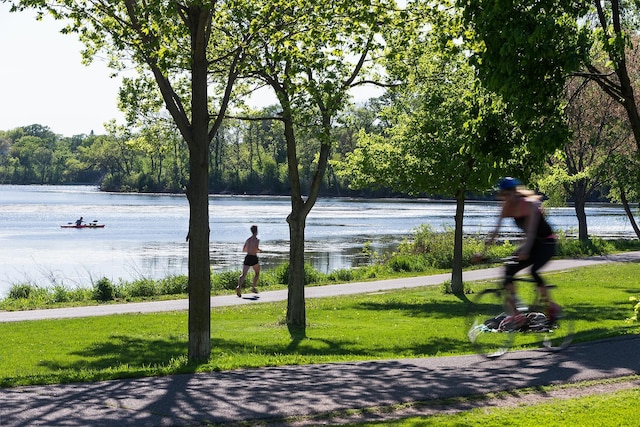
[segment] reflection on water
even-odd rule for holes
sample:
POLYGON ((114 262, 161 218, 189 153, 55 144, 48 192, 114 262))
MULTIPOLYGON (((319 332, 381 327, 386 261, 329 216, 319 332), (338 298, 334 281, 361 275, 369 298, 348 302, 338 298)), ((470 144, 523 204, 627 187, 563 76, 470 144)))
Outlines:
MULTIPOLYGON (((13 282, 28 282, 46 285, 86 286, 103 276, 115 280, 129 280, 145 277, 158 278, 173 274, 186 274, 188 267, 187 257, 188 203, 183 195, 131 194, 100 193, 94 186, 0 186, 0 256, 3 262, 0 278, 0 296, 13 282), (61 229, 60 226, 81 217, 107 224, 104 229, 61 229)), ((309 215, 306 230, 306 259, 316 268, 324 272, 356 265, 362 261, 361 252, 365 243, 370 242, 372 249, 381 253, 392 249, 422 224, 428 224, 436 231, 454 227, 455 203, 420 200, 382 200, 320 199, 309 215)), ((212 269, 220 271, 239 269, 243 258, 242 244, 250 234, 250 224, 258 224, 262 250, 261 260, 264 267, 269 268, 287 260, 289 232, 286 217, 290 211, 290 200, 286 197, 212 196, 210 200, 211 252, 212 269)), ((588 210, 590 234, 605 237, 636 237, 621 208, 614 206, 591 206, 588 210)), ((493 226, 498 209, 496 202, 467 203, 465 210, 465 234, 487 233, 493 226)), ((572 208, 561 208, 548 210, 550 221, 556 229, 571 232, 578 228, 572 208)), ((512 225, 503 229, 507 235, 518 232, 512 225)))

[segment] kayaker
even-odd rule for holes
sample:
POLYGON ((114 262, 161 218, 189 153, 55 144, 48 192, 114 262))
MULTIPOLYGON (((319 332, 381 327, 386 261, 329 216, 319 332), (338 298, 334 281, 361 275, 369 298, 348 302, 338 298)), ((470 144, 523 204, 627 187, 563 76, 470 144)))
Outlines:
POLYGON ((76 219, 75 225, 77 226, 81 226, 84 221, 83 222, 83 217, 80 217, 77 221, 76 219))

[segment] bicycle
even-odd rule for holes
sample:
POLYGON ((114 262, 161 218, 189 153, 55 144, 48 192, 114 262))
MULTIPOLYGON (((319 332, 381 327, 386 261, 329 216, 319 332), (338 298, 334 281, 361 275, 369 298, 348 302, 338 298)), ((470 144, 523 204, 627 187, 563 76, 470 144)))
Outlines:
MULTIPOLYGON (((482 289, 468 305, 466 334, 478 354, 490 358, 500 357, 511 349, 517 338, 520 345, 527 346, 541 341, 542 347, 549 351, 557 352, 566 349, 573 340, 574 332, 573 322, 565 309, 558 313, 548 313, 550 305, 540 300, 540 294, 534 289, 528 289, 528 292, 519 290, 516 294, 516 303, 517 315, 509 316, 505 307, 505 303, 508 292, 501 284, 497 287, 493 283, 489 288, 482 289)), ((535 283, 533 279, 525 277, 514 277, 513 281, 535 283)), ((548 294, 556 285, 546 285, 548 294)), ((513 262, 510 258, 506 262, 513 262)))

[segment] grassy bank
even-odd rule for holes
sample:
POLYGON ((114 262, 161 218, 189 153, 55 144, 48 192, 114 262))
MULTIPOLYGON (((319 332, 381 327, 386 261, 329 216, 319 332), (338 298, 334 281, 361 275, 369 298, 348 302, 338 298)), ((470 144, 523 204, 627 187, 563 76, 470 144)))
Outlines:
MULTIPOLYGON (((82 287, 69 287, 62 283, 52 283, 47 286, 31 283, 17 283, 11 287, 6 298, 0 300, 0 310, 21 310, 93 305, 109 303, 134 302, 164 299, 187 298, 188 276, 178 275, 156 280, 145 278, 129 281, 113 281, 104 277, 82 287)), ((416 229, 412 238, 404 242, 393 252, 380 254, 371 250, 370 245, 365 244, 362 250, 363 256, 369 260, 370 265, 349 269, 342 269, 324 275, 309 265, 305 265, 305 281, 309 286, 383 279, 440 273, 450 271, 453 257, 453 231, 435 232, 425 225, 416 229)), ((613 240, 593 239, 587 243, 559 236, 558 257, 578 257, 607 254, 627 250, 640 250, 640 240, 613 240)), ((259 287, 264 290, 284 289, 288 280, 288 265, 284 264, 270 270, 262 271, 259 287)), ((211 274, 212 295, 233 293, 240 275, 240 270, 211 274)), ((465 239, 463 255, 463 265, 472 269, 471 257, 484 249, 483 238, 470 236, 465 239)), ((491 248, 487 256, 497 259, 511 255, 516 247, 512 242, 506 241, 491 248)))
MULTIPOLYGON (((465 335, 464 321, 465 305, 455 297, 444 293, 438 286, 379 293, 307 300, 307 330, 289 330, 284 322, 287 302, 253 304, 212 309, 212 356, 208 364, 194 365, 187 363, 187 312, 121 315, 78 319, 47 320, 0 324, 0 386, 86 381, 265 366, 464 354, 472 352, 465 335)), ((556 295, 559 300, 571 302, 565 306, 576 320, 576 341, 586 341, 615 335, 640 333, 640 324, 624 322, 633 312, 629 297, 640 288, 636 264, 613 264, 546 275, 558 287, 556 295)))

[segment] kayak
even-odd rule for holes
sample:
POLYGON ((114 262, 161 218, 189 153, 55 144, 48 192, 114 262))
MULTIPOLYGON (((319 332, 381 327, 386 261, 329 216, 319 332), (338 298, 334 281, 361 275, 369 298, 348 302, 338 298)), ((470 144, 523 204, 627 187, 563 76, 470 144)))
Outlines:
POLYGON ((79 225, 73 224, 65 225, 61 225, 61 228, 75 228, 79 229, 84 228, 104 228, 106 224, 100 224, 90 223, 88 224, 83 224, 79 225))

